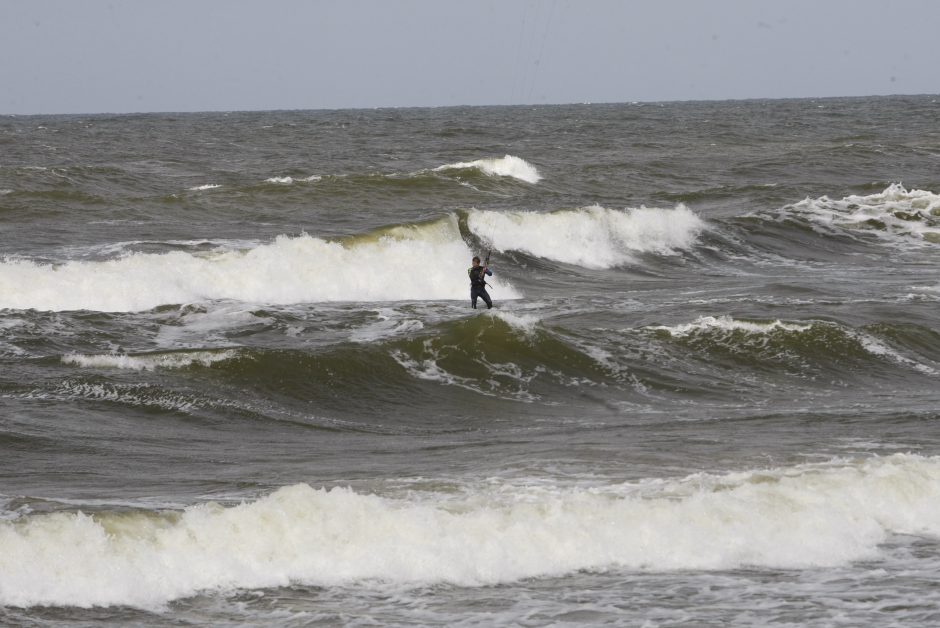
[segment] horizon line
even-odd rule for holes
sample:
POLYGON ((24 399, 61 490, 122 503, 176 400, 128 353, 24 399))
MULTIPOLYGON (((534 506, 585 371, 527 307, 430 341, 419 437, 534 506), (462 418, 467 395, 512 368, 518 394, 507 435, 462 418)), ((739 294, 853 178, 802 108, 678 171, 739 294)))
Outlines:
POLYGON ((434 109, 537 107, 592 106, 629 105, 658 105, 692 103, 707 103, 808 100, 813 101, 876 98, 925 97, 935 96, 940 97, 940 93, 894 93, 887 94, 820 96, 713 98, 664 100, 587 101, 578 101, 546 103, 425 105, 383 105, 367 107, 295 107, 273 108, 223 109, 105 111, 81 111, 42 113, 0 113, 0 117, 31 117, 84 115, 95 116, 154 115, 232 113, 317 112, 434 109))

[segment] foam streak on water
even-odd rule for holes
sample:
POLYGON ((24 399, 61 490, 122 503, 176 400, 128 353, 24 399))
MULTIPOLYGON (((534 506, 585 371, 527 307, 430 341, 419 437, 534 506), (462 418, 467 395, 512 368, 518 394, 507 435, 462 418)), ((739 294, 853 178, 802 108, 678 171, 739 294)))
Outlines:
POLYGON ((62 357, 63 363, 92 368, 112 368, 136 370, 151 370, 159 368, 184 368, 196 364, 204 366, 208 366, 215 362, 231 359, 237 355, 235 351, 222 351, 216 352, 199 351, 195 352, 186 352, 140 355, 93 355, 71 354, 62 357))

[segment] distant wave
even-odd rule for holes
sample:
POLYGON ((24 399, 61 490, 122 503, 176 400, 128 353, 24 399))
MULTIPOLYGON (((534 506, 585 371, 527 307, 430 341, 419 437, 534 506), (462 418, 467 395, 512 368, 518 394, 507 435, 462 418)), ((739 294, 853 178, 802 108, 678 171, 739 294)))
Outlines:
MULTIPOLYGON (((263 193, 277 190, 284 191, 310 184, 317 184, 318 193, 328 194, 332 190, 364 192, 378 189, 413 190, 417 191, 435 188, 443 190, 451 189, 456 183, 479 191, 499 186, 498 179, 502 178, 534 184, 543 179, 535 166, 518 157, 507 155, 501 158, 485 158, 472 161, 447 164, 431 168, 422 168, 414 171, 360 172, 309 174, 298 172, 269 176, 259 183, 254 182, 237 185, 226 185, 227 189, 263 193), (488 186, 483 180, 489 180, 488 186)), ((190 191, 202 191, 223 187, 217 184, 207 184, 189 188, 190 191)))
POLYGON ((802 201, 784 208, 775 215, 779 217, 791 217, 808 221, 817 228, 829 231, 837 230, 843 233, 866 233, 892 241, 940 243, 940 195, 926 190, 908 190, 896 182, 879 193, 868 195, 852 195, 839 199, 832 199, 827 196, 802 201))
POLYGON ((592 268, 610 268, 633 261, 635 253, 671 254, 692 247, 697 236, 705 227, 704 221, 682 204, 674 209, 639 208, 621 211, 595 206, 580 209, 541 213, 521 211, 503 212, 474 210, 469 213, 467 223, 474 234, 501 251, 519 251, 547 259, 592 268))
POLYGON ((438 171, 469 169, 475 169, 487 175, 494 176, 504 176, 513 178, 532 184, 538 183, 542 178, 538 171, 534 166, 523 159, 510 155, 506 155, 501 158, 488 158, 467 162, 461 162, 439 166, 433 170, 438 171))
MULTIPOLYGON (((466 267, 472 254, 460 233, 455 215, 427 223, 397 226, 334 241, 303 235, 295 237, 279 236, 273 242, 235 249, 224 246, 208 252, 133 253, 105 261, 70 261, 55 265, 11 258, 0 260, 0 308, 50 310, 142 311, 162 305, 228 299, 253 303, 282 304, 335 301, 459 300, 467 299, 466 267)), ((498 277, 490 279, 502 299, 518 298, 521 294, 498 277)))
POLYGON ((506 155, 501 158, 485 158, 472 161, 447 164, 429 169, 422 169, 412 172, 401 172, 318 175, 312 175, 300 178, 292 176, 273 176, 265 179, 263 183, 287 186, 297 183, 314 183, 322 181, 326 184, 341 185, 353 188, 360 186, 372 187, 386 185, 409 188, 414 185, 420 186, 445 183, 452 178, 443 175, 452 171, 470 171, 490 177, 505 177, 533 184, 543 179, 535 166, 518 157, 506 155))
POLYGON ((0 604, 24 607, 42 605, 87 607, 121 605, 152 608, 205 591, 282 587, 297 583, 318 586, 387 584, 485 586, 528 578, 558 576, 580 570, 723 570, 756 567, 785 569, 839 566, 879 557, 881 545, 893 534, 940 536, 940 459, 908 454, 726 473, 657 479, 583 489, 559 486, 469 485, 461 496, 414 492, 402 497, 365 494, 342 488, 325 490, 298 483, 256 500, 227 508, 211 502, 177 511, 113 511, 28 514, 0 524, 0 604))
MULTIPOLYGON (((306 183, 314 183, 323 179, 323 175, 309 175, 307 176, 298 178, 291 176, 275 176, 265 179, 265 183, 281 184, 306 183)), ((345 175, 337 175, 336 178, 341 178, 345 175)))

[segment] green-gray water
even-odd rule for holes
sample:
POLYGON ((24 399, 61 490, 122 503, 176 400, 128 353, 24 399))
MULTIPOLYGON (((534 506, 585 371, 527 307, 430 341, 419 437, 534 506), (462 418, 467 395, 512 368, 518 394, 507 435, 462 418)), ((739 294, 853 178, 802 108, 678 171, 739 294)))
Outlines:
POLYGON ((940 101, 927 97, 403 110, 0 117, 0 624, 25 625, 171 624, 351 625, 925 625, 940 621, 940 410, 940 101), (466 270, 472 255, 492 251, 494 311, 471 310, 466 270))

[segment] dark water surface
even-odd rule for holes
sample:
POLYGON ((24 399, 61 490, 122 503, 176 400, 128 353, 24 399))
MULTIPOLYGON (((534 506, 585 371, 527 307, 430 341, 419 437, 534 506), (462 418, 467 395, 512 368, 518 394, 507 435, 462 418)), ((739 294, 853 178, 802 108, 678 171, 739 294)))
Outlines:
POLYGON ((0 622, 15 625, 563 625, 928 625, 940 619, 940 97, 926 97, 402 110, 0 117, 0 622), (470 310, 466 274, 470 256, 492 251, 494 311, 470 310))

